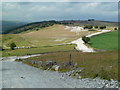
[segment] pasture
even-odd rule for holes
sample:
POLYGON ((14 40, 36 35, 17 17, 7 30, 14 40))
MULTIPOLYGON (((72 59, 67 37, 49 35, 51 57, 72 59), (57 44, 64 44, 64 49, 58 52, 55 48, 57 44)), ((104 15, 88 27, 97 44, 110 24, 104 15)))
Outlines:
MULTIPOLYGON (((84 70, 82 70, 81 75, 84 78, 88 77, 90 78, 94 78, 99 77, 104 79, 108 79, 108 80, 112 78, 112 79, 116 79, 117 81, 118 77, 118 51, 116 50, 112 51, 101 52, 93 53, 87 53, 72 51, 72 52, 60 52, 52 53, 40 56, 33 57, 26 59, 25 63, 31 65, 33 65, 28 62, 32 60, 39 61, 43 61, 41 62, 45 63, 45 61, 49 60, 53 60, 57 62, 57 64, 65 63, 69 61, 69 57, 70 53, 71 53, 71 56, 72 62, 77 64, 77 68, 84 68, 84 70)), ((61 72, 65 71, 69 71, 69 67, 67 67, 61 70, 59 71, 61 72)), ((34 65, 32 66, 36 66, 36 67, 38 66, 34 65)))
POLYGON ((118 49, 118 31, 114 31, 114 32, 105 33, 103 34, 91 37, 90 44, 89 45, 94 48, 99 49, 109 50, 118 49))

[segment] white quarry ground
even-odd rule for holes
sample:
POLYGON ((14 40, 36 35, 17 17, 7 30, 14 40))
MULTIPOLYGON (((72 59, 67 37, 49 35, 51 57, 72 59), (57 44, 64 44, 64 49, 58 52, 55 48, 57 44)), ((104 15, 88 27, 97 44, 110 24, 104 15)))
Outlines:
MULTIPOLYGON (((71 42, 72 44, 76 44, 78 46, 74 47, 76 48, 76 50, 84 52, 95 52, 93 48, 88 47, 85 45, 83 40, 81 39, 83 38, 80 38, 76 40, 71 42)), ((90 37, 104 33, 112 31, 110 30, 100 30, 100 32, 97 32, 86 36, 86 37, 90 37)))
POLYGON ((65 29, 70 30, 72 32, 79 32, 83 31, 87 31, 89 30, 84 30, 84 28, 79 26, 65 26, 65 29))
POLYGON ((0 67, 0 75, 2 75, 2 78, 0 78, 0 82, 1 86, 0 88, 105 88, 103 87, 108 88, 106 87, 113 88, 118 88, 118 84, 117 81, 113 80, 110 81, 99 79, 100 78, 92 79, 87 78, 83 79, 78 79, 68 76, 69 75, 69 71, 68 73, 61 73, 50 71, 45 71, 38 69, 40 68, 35 68, 28 65, 21 63, 23 62, 18 62, 14 61, 15 59, 20 58, 30 57, 31 55, 29 56, 18 57, 14 57, 2 58, 2 61, 1 59, 0 63, 2 63, 2 67, 0 67))
POLYGON ((65 26, 66 31, 67 30, 71 30, 69 31, 74 32, 77 34, 75 35, 79 35, 81 31, 87 31, 89 30, 85 30, 83 27, 77 26, 65 26))

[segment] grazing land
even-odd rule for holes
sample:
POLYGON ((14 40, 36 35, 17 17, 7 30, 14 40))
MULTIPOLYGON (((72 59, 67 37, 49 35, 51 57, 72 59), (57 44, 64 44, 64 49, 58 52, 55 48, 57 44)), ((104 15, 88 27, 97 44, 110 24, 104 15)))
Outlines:
MULTIPOLYGON (((83 68, 83 70, 79 73, 82 78, 86 78, 87 77, 92 78, 101 77, 99 78, 110 80, 111 78, 117 80, 118 80, 118 51, 116 50, 112 51, 101 52, 93 53, 87 53, 77 52, 73 51, 75 52, 60 52, 48 54, 40 56, 33 57, 25 59, 24 60, 26 61, 22 62, 30 65, 33 66, 40 68, 40 67, 35 64, 33 64, 29 63, 33 60, 36 61, 42 61, 43 63, 43 64, 48 60, 52 60, 56 61, 58 65, 62 63, 70 62, 69 61, 69 57, 70 53, 71 53, 72 57, 71 57, 74 64, 76 63, 78 65, 75 67, 79 68, 83 68)), ((69 67, 64 67, 66 68, 63 68, 58 71, 63 72, 69 71, 74 69, 69 67)), ((74 73, 73 76, 75 76, 74 73)))
POLYGON ((99 35, 91 37, 90 43, 92 43, 90 45, 95 48, 99 49, 103 49, 108 50, 118 49, 118 31, 113 31, 115 32, 111 32, 99 35))
MULTIPOLYGON (((113 87, 117 87, 115 85, 117 85, 115 80, 119 80, 120 81, 118 78, 118 47, 117 49, 118 39, 118 32, 114 29, 118 27, 112 23, 96 21, 95 22, 91 21, 83 22, 85 21, 79 22, 61 22, 57 23, 52 21, 53 22, 41 22, 43 23, 38 22, 25 25, 18 28, 14 30, 9 32, 9 34, 4 34, 0 35, 0 40, 2 44, 0 53, 2 53, 2 57, 6 59, 12 58, 10 59, 18 61, 20 62, 10 62, 15 65, 21 63, 20 67, 22 67, 22 63, 24 63, 33 66, 32 68, 36 67, 36 69, 42 71, 40 72, 44 72, 43 70, 45 70, 45 72, 55 71, 61 72, 61 76, 59 77, 64 77, 68 76, 76 78, 78 80, 87 80, 87 78, 90 80, 96 80, 99 82, 99 77, 101 81, 102 80, 103 80, 103 84, 100 83, 101 88, 102 87, 108 87, 112 86, 111 83, 110 86, 105 86, 109 84, 104 83, 104 80, 111 82, 114 81, 113 84, 113 87), (111 32, 96 36, 92 37, 91 36, 90 44, 85 43, 81 41, 86 47, 91 47, 95 49, 105 49, 105 50, 97 52, 80 52, 82 51, 76 49, 76 43, 72 43, 72 42, 77 40, 79 44, 79 47, 83 48, 79 40, 81 37, 101 32, 106 29, 111 31, 111 32), (18 56, 22 56, 27 55, 29 56, 33 54, 37 54, 41 56, 30 57, 26 59, 25 58, 21 58, 18 56), (11 44, 11 43, 15 45, 14 49, 12 51, 11 44), (104 29, 99 28, 104 26, 102 23, 106 25, 104 29), (8 57, 10 56, 16 56, 14 57, 8 57), (89 26, 92 25, 94 26, 89 26), (49 70, 51 71, 46 71, 49 70)), ((4 63, 8 62, 8 65, 11 65, 9 60, 4 63)), ((46 76, 42 74, 42 73, 38 75, 38 77, 42 75, 46 77, 46 76)), ((22 79, 25 76, 21 76, 22 79)), ((40 80, 42 78, 39 78, 39 82, 40 80)), ((27 72, 27 68, 26 70, 25 72, 27 72)), ((25 77, 28 75, 27 73, 25 77)), ((28 67, 30 66, 25 65, 28 67)), ((30 80, 25 79, 28 81, 30 80)), ((57 72, 52 72, 55 73, 57 72)), ((54 76, 49 76, 52 77, 54 76)), ((45 82, 47 81, 46 79, 45 82)))
POLYGON ((1 34, 2 38, 0 38, 2 42, 2 47, 6 50, 2 51, 2 55, 5 56, 18 56, 31 54, 44 53, 60 51, 72 51, 76 49, 74 49, 75 45, 68 44, 72 42, 71 41, 78 39, 78 38, 95 32, 97 31, 81 31, 79 35, 78 36, 75 32, 71 32, 70 30, 65 29, 65 26, 63 25, 56 25, 55 23, 55 25, 41 29, 37 31, 35 30, 31 31, 27 31, 23 33, 17 34, 5 34, 2 35, 1 34), (14 42, 15 43, 17 47, 32 47, 28 49, 27 48, 12 50, 10 50, 10 44, 14 42))
POLYGON ((8 56, 18 56, 29 55, 34 54, 45 53, 56 52, 69 51, 77 51, 74 49, 75 45, 58 45, 54 46, 44 46, 36 48, 22 49, 11 50, 9 49, 2 51, 1 50, 2 54, 3 57, 8 56))

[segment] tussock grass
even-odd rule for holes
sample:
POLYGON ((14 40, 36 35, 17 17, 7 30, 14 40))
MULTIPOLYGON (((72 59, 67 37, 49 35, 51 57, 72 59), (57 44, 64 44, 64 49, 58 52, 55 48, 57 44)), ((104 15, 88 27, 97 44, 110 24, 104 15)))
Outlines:
MULTIPOLYGON (((80 74, 81 74, 82 78, 87 78, 85 77, 93 78, 100 77, 100 78, 109 80, 112 79, 118 80, 118 54, 117 50, 115 50, 113 51, 100 52, 96 53, 85 53, 79 52, 73 51, 75 52, 59 52, 45 55, 34 57, 33 57, 26 59, 26 61, 33 60, 39 60, 45 62, 45 61, 51 59, 49 60, 54 60, 59 64, 64 62, 68 62, 69 61, 69 57, 70 53, 72 54, 72 57, 73 63, 77 63, 78 64, 77 67, 79 67, 84 68, 80 74)), ((68 71, 71 69, 69 68, 65 68, 61 69, 61 72, 68 71)))
POLYGON ((13 50, 7 49, 3 51, 1 51, 0 52, 2 52, 2 55, 3 57, 8 56, 18 56, 29 55, 34 54, 47 53, 56 52, 69 51, 77 51, 74 49, 75 45, 55 45, 57 46, 54 46, 46 47, 47 46, 43 47, 45 46, 36 48, 23 49, 19 49, 13 50))
POLYGON ((76 33, 74 32, 69 31, 71 30, 67 30, 63 27, 66 27, 63 25, 54 25, 43 29, 37 30, 39 31, 36 31, 32 30, 34 31, 18 34, 6 34, 0 35, 3 37, 0 37, 0 39, 3 45, 3 48, 8 48, 10 44, 14 42, 17 46, 17 47, 21 47, 23 46, 28 47, 26 46, 33 47, 38 47, 52 45, 67 43, 69 43, 74 40, 78 39, 80 37, 87 35, 91 33, 93 33, 96 31, 90 31, 86 32, 88 31, 84 32, 85 31, 81 32, 80 31, 80 35, 76 35, 76 33))

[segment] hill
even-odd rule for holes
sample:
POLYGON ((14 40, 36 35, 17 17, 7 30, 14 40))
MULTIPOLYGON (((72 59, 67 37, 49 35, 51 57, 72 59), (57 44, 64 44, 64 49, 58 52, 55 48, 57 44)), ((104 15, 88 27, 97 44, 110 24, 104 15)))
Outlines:
POLYGON ((44 21, 40 22, 35 22, 29 23, 25 25, 17 27, 8 31, 6 34, 15 34, 23 32, 32 30, 36 30, 36 31, 43 28, 51 26, 58 23, 57 21, 44 21))
POLYGON ((100 26, 104 25, 109 26, 118 26, 118 23, 117 22, 103 21, 93 20, 95 21, 82 20, 66 20, 62 21, 59 21, 64 24, 68 24, 71 25, 69 24, 74 25, 96 25, 100 26))
POLYGON ((8 32, 13 29, 17 27, 25 25, 27 22, 23 22, 15 21, 8 21, 2 20, 4 21, 0 21, 1 25, 0 23, 0 29, 1 27, 0 32, 0 33, 4 33, 3 34, 8 32))
POLYGON ((51 20, 53 21, 48 21, 36 22, 30 23, 16 28, 12 29, 5 33, 7 34, 11 34, 22 33, 22 32, 36 30, 36 31, 46 27, 53 26, 51 25, 58 24, 66 25, 77 26, 75 25, 79 26, 88 25, 92 25, 97 26, 95 25, 100 26, 105 26, 103 25, 110 27, 108 28, 117 27, 118 23, 116 22, 101 21, 89 21, 85 20, 87 21, 75 20, 71 20, 57 21, 51 20))
POLYGON ((17 34, 2 34, 2 39, 0 38, 2 42, 3 48, 5 49, 2 54, 4 56, 17 56, 29 54, 44 53, 60 51, 71 51, 75 50, 75 45, 71 44, 68 44, 72 41, 78 39, 78 38, 91 33, 93 33, 96 31, 82 31, 79 36, 76 32, 71 32, 70 30, 66 29, 64 25, 60 25, 56 24, 55 25, 40 29, 36 31, 37 30, 28 31, 17 34), (11 43, 15 43, 17 47, 21 47, 18 49, 14 50, 10 50, 10 45, 11 43), (28 48, 29 47, 31 48, 28 48))

